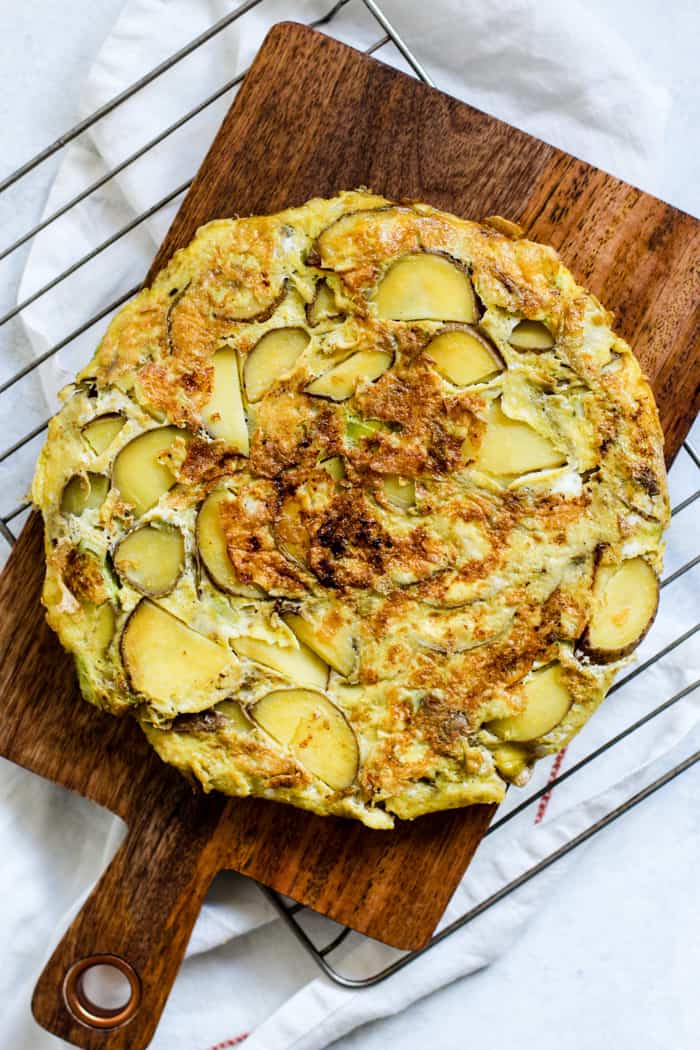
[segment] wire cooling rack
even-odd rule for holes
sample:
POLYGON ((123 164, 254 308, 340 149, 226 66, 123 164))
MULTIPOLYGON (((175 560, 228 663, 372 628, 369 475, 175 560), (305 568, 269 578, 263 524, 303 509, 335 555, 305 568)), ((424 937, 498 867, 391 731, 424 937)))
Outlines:
MULTIPOLYGON (((700 750, 675 764, 586 829, 488 896, 439 932, 420 952, 394 953, 391 963, 370 976, 351 977, 330 961, 332 955, 342 960, 345 953, 340 950, 352 931, 322 918, 309 924, 307 909, 265 889, 287 925, 325 974, 337 984, 354 988, 367 987, 382 981, 490 909, 699 761, 700 750)), ((265 1, 247 0, 84 119, 0 181, 0 195, 4 193, 114 110, 265 1)), ((700 684, 699 680, 689 683, 561 772, 560 763, 554 758, 547 784, 527 793, 492 824, 487 834, 496 834, 514 818, 539 802, 540 811, 556 789, 689 696, 700 684)), ((239 85, 246 73, 239 73, 90 184, 6 246, 0 248, 0 262, 31 243, 36 236, 109 182, 239 85)), ((365 51, 370 55, 379 52, 390 62, 401 65, 427 84, 435 85, 375 0, 340 0, 311 25, 336 36, 336 17, 346 6, 363 4, 377 29, 377 37, 365 51)), ((106 250, 177 199, 188 189, 192 179, 188 179, 0 316, 0 334, 12 319, 93 261, 106 250)), ((0 382, 0 396, 114 312, 139 290, 137 285, 124 290, 104 308, 90 316, 57 343, 0 382)), ((684 512, 696 515, 700 486, 700 458, 688 441, 681 450, 683 479, 681 497, 673 508, 672 526, 684 512)), ((700 632, 700 621, 675 636, 617 681, 610 692, 614 693, 633 680, 653 672, 654 667, 700 632)), ((673 584, 700 564, 700 553, 679 563, 662 581, 660 622, 672 599, 673 584)), ((10 546, 28 511, 28 503, 20 503, 0 515, 0 534, 10 546)), ((7 462, 42 434, 49 421, 44 420, 0 452, 0 464, 7 462)), ((687 553, 687 544, 680 543, 678 548, 687 553)), ((685 536, 697 530, 683 529, 685 536)))

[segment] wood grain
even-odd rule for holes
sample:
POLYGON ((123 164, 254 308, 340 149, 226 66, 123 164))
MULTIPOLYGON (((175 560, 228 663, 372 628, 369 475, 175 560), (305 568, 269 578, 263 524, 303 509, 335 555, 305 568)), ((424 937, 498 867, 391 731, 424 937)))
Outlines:
MULTIPOLYGON (((41 525, 35 514, 19 540, 0 583, 0 753, 118 813, 130 827, 125 843, 52 957, 37 986, 33 1007, 38 1021, 55 1034, 91 1050, 142 1050, 153 1034, 210 878, 223 868, 235 869, 370 935, 403 947, 420 947, 430 935, 490 821, 494 807, 478 807, 425 817, 392 833, 373 832, 349 821, 319 818, 274 803, 229 800, 192 793, 186 782, 156 759, 133 722, 101 714, 80 700, 71 663, 44 622, 38 601, 41 584, 41 525), (143 1000, 137 1015, 123 1029, 96 1032, 74 1022, 59 990, 66 970, 77 959, 93 952, 118 954, 133 964, 142 982, 143 1000)), ((470 218, 500 213, 520 222, 532 237, 554 244, 579 279, 617 311, 617 327, 635 348, 653 382, 667 438, 667 459, 674 456, 697 410, 700 373, 700 226, 694 219, 533 138, 301 26, 281 23, 271 31, 153 264, 149 278, 210 218, 271 211, 362 184, 393 198, 416 197, 470 218)))
POLYGON ((139 779, 139 811, 132 821, 126 839, 46 965, 35 988, 31 1009, 41 1025, 68 1041, 91 1050, 137 1050, 148 1045, 154 1033, 186 949, 190 934, 214 875, 226 865, 220 853, 221 839, 216 832, 227 803, 221 798, 206 798, 186 791, 166 777, 155 776, 150 782, 139 779), (112 1031, 94 1030, 74 1019, 61 992, 67 971, 75 961, 102 954, 116 955, 130 963, 141 983, 141 1007, 128 1025, 112 1031))

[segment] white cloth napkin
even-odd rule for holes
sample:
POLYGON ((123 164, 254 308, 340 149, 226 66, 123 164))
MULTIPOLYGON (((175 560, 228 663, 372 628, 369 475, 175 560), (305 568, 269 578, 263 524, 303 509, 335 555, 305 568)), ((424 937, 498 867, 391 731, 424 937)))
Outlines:
MULTIPOLYGON (((388 0, 382 5, 441 88, 646 188, 654 188, 668 110, 666 92, 648 81, 645 69, 625 44, 574 2, 564 8, 554 0, 492 0, 488 5, 441 0, 429 4, 388 0)), ((240 877, 225 874, 217 880, 195 929, 185 963, 152 1045, 157 1050, 206 1050, 216 1044, 231 1046, 247 1031, 250 1050, 317 1050, 366 1021, 395 1012, 446 983, 485 966, 508 946, 569 861, 563 861, 387 981, 370 991, 351 991, 332 985, 300 950, 257 887, 240 877)), ((4 993, 3 1044, 21 1050, 48 1050, 59 1042, 39 1030, 28 1016, 31 987, 47 954, 120 842, 121 824, 92 805, 3 762, 0 766, 0 850, 0 909, 4 930, 0 953, 0 990, 4 993)), ((548 808, 533 806, 486 839, 443 919, 444 926, 609 811, 669 762, 699 715, 700 697, 695 693, 554 793, 548 808)), ((67 150, 47 204, 48 215, 248 65, 270 23, 291 17, 305 22, 326 13, 332 1, 279 2, 267 0, 104 120, 67 150)), ((18 295, 22 299, 193 175, 232 97, 231 92, 36 238, 18 295)), ((225 0, 129 0, 86 81, 80 108, 87 114, 232 9, 225 0)), ((55 294, 41 299, 22 314, 34 354, 41 353, 141 278, 178 205, 175 201, 81 270, 55 294)), ((612 697, 566 753, 564 769, 698 676, 700 649, 693 638, 612 697)), ((672 583, 664 593, 660 618, 638 654, 643 661, 691 625, 696 609, 697 570, 672 583)), ((55 393, 92 351, 102 324, 44 365, 40 375, 49 408, 55 408, 55 393)), ((362 976, 388 965, 398 953, 353 934, 332 960, 344 972, 362 976)), ((330 26, 333 33, 363 49, 383 34, 358 0, 340 10, 330 26)), ((669 534, 669 568, 673 570, 691 557, 689 530, 673 526, 669 534)), ((674 499, 684 499, 696 482, 689 461, 680 460, 672 476, 674 499)), ((528 791, 546 784, 551 764, 542 763, 528 791)), ((524 793, 513 789, 503 812, 517 805, 524 793)), ((404 65, 386 48, 379 57, 404 65)), ((312 916, 309 921, 317 931, 327 922, 312 916)))

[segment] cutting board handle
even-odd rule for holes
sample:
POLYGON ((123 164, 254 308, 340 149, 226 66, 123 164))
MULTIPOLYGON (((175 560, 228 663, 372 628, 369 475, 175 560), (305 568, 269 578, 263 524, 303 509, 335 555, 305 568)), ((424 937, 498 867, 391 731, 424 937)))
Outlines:
POLYGON ((89 1050, 144 1050, 151 1041, 187 946, 192 928, 212 879, 222 866, 216 834, 224 808, 191 793, 187 785, 168 778, 168 789, 159 791, 154 784, 154 797, 145 798, 141 817, 129 830, 126 839, 49 960, 36 985, 32 1005, 35 1018, 44 1028, 74 1045, 89 1050), (89 999, 90 980, 85 978, 92 965, 112 966, 127 978, 126 995, 112 1011, 101 1010, 89 999))

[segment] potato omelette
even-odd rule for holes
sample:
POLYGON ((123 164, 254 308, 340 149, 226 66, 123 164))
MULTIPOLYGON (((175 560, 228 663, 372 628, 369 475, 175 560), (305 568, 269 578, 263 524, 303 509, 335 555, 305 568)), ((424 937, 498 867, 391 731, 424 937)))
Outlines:
POLYGON ((630 348, 612 329, 612 315, 574 279, 553 249, 528 240, 506 219, 470 222, 417 202, 396 203, 363 190, 338 194, 272 215, 210 222, 112 321, 93 358, 63 394, 38 463, 31 494, 45 521, 46 576, 43 597, 49 623, 75 658, 82 695, 113 715, 135 717, 158 754, 208 791, 258 796, 384 828, 431 811, 502 800, 508 783, 524 784, 537 757, 562 749, 591 715, 655 617, 668 504, 662 434, 653 395, 630 348))

